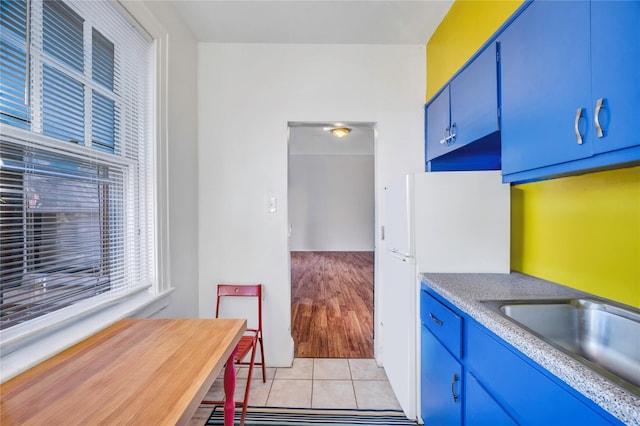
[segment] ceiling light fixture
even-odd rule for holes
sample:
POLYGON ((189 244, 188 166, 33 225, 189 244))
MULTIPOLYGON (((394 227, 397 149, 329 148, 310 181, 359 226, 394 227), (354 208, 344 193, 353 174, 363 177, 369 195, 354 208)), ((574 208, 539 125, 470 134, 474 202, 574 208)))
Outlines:
POLYGON ((348 135, 351 131, 351 129, 349 128, 344 127, 340 127, 338 128, 333 128, 331 131, 332 135, 338 138, 343 138, 348 135))

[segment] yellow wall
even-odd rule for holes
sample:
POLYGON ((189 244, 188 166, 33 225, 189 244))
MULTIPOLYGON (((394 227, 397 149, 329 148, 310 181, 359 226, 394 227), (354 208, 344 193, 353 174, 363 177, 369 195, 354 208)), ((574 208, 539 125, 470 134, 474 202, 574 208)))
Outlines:
MULTIPOLYGON (((640 308, 640 167, 624 169, 607 171, 520 185, 512 187, 512 218, 511 265, 513 270, 553 281, 640 308)), ((502 24, 522 2, 518 1, 481 1, 457 0, 427 45, 427 99, 431 97, 475 52, 502 24)))
POLYGON ((514 1, 457 0, 452 6, 442 22, 429 41, 426 48, 427 55, 426 98, 431 98, 478 49, 523 2, 522 0, 514 1))
POLYGON ((561 283, 628 304, 640 307, 640 166, 520 185, 512 187, 512 269, 561 283))

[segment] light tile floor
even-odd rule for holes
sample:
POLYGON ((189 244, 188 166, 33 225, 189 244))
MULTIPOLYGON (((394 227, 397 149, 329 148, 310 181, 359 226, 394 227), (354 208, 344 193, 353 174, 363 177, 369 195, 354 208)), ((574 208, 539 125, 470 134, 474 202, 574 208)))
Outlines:
MULTIPOLYGON (((401 409, 389 384, 383 368, 377 366, 374 359, 346 359, 296 358, 290 368, 267 368, 267 381, 263 384, 259 365, 254 368, 250 392, 249 405, 312 408, 349 408, 372 409, 401 409)), ((243 399, 246 384, 247 368, 239 368, 237 374, 237 382, 235 394, 236 401, 243 399)), ((206 398, 210 400, 222 400, 224 395, 222 374, 210 389, 206 398)), ((190 426, 203 425, 212 411, 212 407, 201 406, 191 420, 190 426)))

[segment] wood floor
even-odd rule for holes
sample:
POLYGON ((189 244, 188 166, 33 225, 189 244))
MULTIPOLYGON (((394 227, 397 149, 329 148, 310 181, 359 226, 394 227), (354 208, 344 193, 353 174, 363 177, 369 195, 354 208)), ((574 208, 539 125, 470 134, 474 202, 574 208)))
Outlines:
POLYGON ((373 252, 291 252, 292 307, 292 335, 294 340, 296 357, 331 358, 373 358, 373 252))

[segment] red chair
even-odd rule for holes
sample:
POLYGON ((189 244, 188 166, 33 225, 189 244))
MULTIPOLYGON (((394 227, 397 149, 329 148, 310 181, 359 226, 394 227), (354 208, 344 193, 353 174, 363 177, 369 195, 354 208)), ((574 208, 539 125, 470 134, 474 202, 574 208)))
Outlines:
MULTIPOLYGON (((248 365, 248 375, 243 402, 236 402, 236 406, 242 406, 242 414, 240 424, 244 426, 250 390, 250 386, 254 364, 262 366, 262 376, 263 382, 266 382, 266 371, 264 359, 264 354, 262 330, 262 284, 248 285, 220 284, 217 287, 216 318, 219 318, 220 307, 221 299, 229 297, 253 297, 257 298, 258 322, 257 328, 247 328, 246 332, 237 345, 237 350, 234 360, 234 365, 248 365), (259 362, 255 362, 256 351, 259 343, 261 357, 259 362), (244 361, 247 356, 251 357, 249 361, 244 361)), ((216 405, 221 404, 225 401, 214 401, 204 400, 201 404, 212 405, 216 405)))

